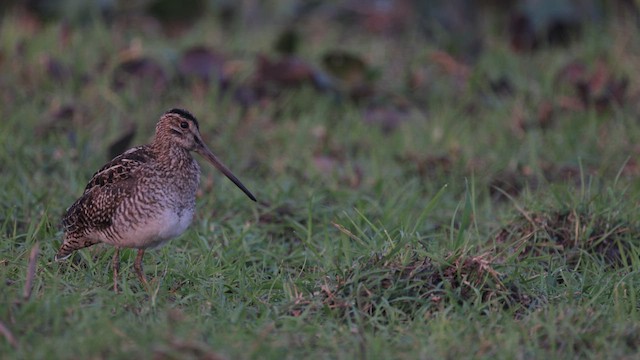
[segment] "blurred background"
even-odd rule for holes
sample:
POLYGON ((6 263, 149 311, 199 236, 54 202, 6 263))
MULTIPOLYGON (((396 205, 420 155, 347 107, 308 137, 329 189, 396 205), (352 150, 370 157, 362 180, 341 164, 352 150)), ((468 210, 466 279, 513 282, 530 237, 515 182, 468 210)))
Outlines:
MULTIPOLYGON (((353 1, 97 0, 12 0, 1 4, 0 95, 4 112, 20 117, 38 139, 49 139, 54 160, 62 157, 96 162, 114 156, 133 144, 148 140, 158 115, 174 106, 186 107, 204 122, 205 133, 234 155, 240 169, 250 169, 257 177, 302 174, 298 180, 331 173, 328 180, 354 189, 375 184, 382 170, 366 164, 372 159, 381 160, 387 170, 441 185, 475 173, 493 196, 502 196, 491 189, 497 185, 516 196, 527 184, 536 187, 542 181, 576 181, 580 173, 579 158, 589 173, 616 173, 622 165, 624 174, 638 174, 634 155, 639 152, 631 138, 622 141, 614 131, 581 127, 580 118, 606 119, 635 116, 640 102, 637 34, 640 21, 638 0, 485 0, 421 1, 401 0, 353 1), (107 154, 92 157, 97 149, 108 149, 107 154), (371 148, 386 148, 378 158, 371 148), (375 135, 359 136, 374 128, 375 135)), ((18 124, 10 121, 0 125, 9 129, 18 124)))
MULTIPOLYGON (((603 57, 612 56, 598 47, 593 34, 613 26, 631 36, 638 30, 640 15, 637 0, 461 0, 445 1, 377 0, 327 1, 129 0, 4 0, 0 8, 4 25, 2 58, 5 66, 27 77, 49 78, 60 86, 74 81, 77 92, 103 74, 107 76, 113 90, 123 95, 130 88, 139 96, 164 97, 178 86, 185 86, 197 96, 210 91, 230 96, 240 107, 264 106, 289 88, 310 87, 320 94, 352 102, 367 109, 365 119, 390 131, 403 119, 410 107, 424 108, 433 97, 432 92, 444 92, 443 96, 457 95, 469 89, 506 96, 518 90, 518 78, 499 66, 484 66, 482 62, 505 63, 505 56, 526 56, 551 49, 568 49, 585 39, 603 57), (36 56, 39 69, 29 69, 26 60, 36 56), (379 103, 383 97, 394 106, 379 103), (91 51, 85 41, 96 45, 91 51)), ((592 101, 605 108, 611 101, 619 103, 626 94, 627 79, 608 79, 609 68, 597 70, 606 72, 604 79, 594 80, 583 62, 578 60, 556 75, 559 83, 576 89, 575 103, 560 105, 580 107, 592 101)))

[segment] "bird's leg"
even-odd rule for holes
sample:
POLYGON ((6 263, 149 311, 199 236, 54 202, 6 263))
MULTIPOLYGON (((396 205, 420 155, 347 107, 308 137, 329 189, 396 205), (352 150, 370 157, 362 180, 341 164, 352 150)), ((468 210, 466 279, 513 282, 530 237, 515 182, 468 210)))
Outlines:
POLYGON ((139 249, 136 258, 134 265, 134 268, 137 276, 139 280, 147 290, 150 289, 146 278, 144 274, 143 269, 142 262, 145 250, 143 249, 139 249))
POLYGON ((119 256, 120 248, 115 246, 115 250, 112 262, 113 272, 113 288, 115 293, 117 294, 118 292, 118 279, 120 267, 120 260, 119 256))

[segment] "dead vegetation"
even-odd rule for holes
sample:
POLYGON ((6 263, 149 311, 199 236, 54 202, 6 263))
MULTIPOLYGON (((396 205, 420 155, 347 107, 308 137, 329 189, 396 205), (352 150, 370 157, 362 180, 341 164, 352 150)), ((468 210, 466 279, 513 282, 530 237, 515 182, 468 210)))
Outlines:
POLYGON ((624 220, 593 214, 587 211, 569 210, 523 214, 502 228, 495 237, 496 244, 509 247, 511 253, 516 253, 519 259, 530 257, 561 256, 570 264, 576 265, 585 254, 601 259, 607 264, 613 266, 622 266, 631 262, 635 247, 635 239, 633 234, 638 234, 638 227, 624 220))
POLYGON ((512 309, 517 315, 534 304, 535 295, 531 294, 496 270, 495 258, 491 253, 486 252, 476 255, 451 253, 440 259, 428 256, 413 256, 409 262, 398 259, 386 260, 377 256, 355 266, 341 276, 329 277, 311 294, 304 294, 296 290, 289 311, 293 316, 299 316, 306 312, 327 309, 337 312, 339 317, 355 317, 360 315, 388 317, 393 314, 411 319, 420 316, 427 318, 449 305, 473 302, 486 304, 486 310, 512 309))

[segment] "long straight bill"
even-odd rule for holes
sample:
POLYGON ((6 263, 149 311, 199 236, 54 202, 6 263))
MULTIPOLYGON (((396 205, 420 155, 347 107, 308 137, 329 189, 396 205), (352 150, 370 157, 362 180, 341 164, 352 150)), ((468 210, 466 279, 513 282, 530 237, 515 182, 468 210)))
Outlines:
POLYGON ((204 146, 197 150, 201 151, 197 151, 202 155, 215 167, 219 170, 228 178, 248 196, 252 201, 257 201, 255 197, 241 182, 212 152, 205 146, 204 146))

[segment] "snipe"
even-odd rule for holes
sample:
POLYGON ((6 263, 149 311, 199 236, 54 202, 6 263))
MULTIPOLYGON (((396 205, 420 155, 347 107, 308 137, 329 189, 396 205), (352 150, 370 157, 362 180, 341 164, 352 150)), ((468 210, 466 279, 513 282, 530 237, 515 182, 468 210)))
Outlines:
POLYGON ((63 219, 64 233, 63 243, 55 256, 56 261, 65 260, 76 250, 99 243, 106 243, 114 246, 113 268, 114 292, 118 292, 119 254, 120 248, 138 248, 134 268, 137 276, 144 286, 148 288, 142 265, 145 249, 157 247, 183 233, 191 223, 195 208, 195 196, 199 183, 200 167, 191 155, 192 150, 199 153, 225 175, 252 200, 257 201, 253 195, 209 149, 202 140, 197 119, 187 111, 180 109, 172 109, 162 115, 156 127, 155 137, 151 143, 130 149, 110 161, 94 174, 81 196, 67 211, 63 219))

